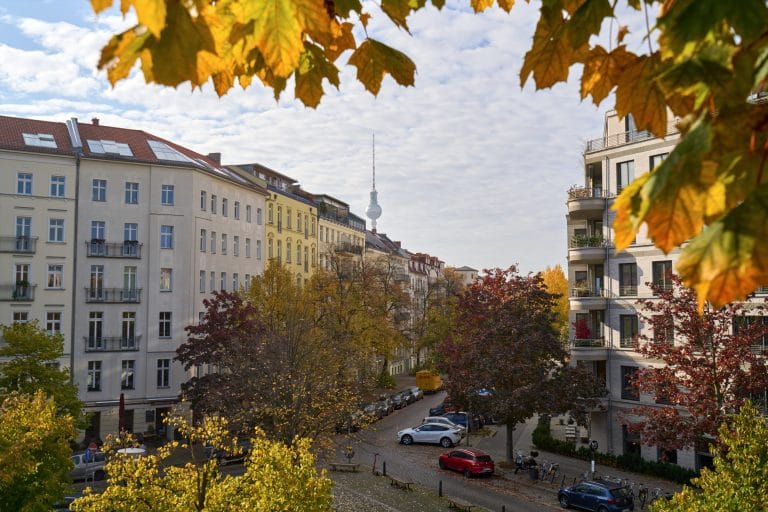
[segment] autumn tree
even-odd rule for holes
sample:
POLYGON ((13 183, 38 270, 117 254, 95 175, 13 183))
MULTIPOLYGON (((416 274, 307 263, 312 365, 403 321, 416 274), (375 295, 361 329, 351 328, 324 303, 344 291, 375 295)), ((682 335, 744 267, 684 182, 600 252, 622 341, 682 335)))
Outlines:
POLYGON ((85 418, 82 413, 83 403, 78 399, 77 388, 70 380, 69 369, 59 369, 58 363, 63 354, 63 336, 59 333, 51 334, 40 328, 36 322, 17 323, 7 326, 0 326, 0 337, 5 341, 0 347, 0 400, 13 391, 31 395, 40 390, 55 401, 59 413, 63 416, 68 415, 75 419, 79 427, 85 427, 85 418))
POLYGON ((201 324, 187 327, 188 341, 178 349, 177 356, 186 369, 211 367, 210 371, 194 377, 182 385, 183 396, 190 400, 195 411, 204 415, 219 414, 228 418, 239 431, 260 427, 272 438, 290 444, 296 436, 310 438, 321 444, 328 439, 342 412, 352 410, 359 398, 354 369, 342 355, 349 353, 351 340, 328 336, 322 331, 324 299, 313 294, 315 286, 297 286, 290 272, 278 265, 270 265, 264 274, 253 279, 250 291, 243 295, 220 292, 204 302, 206 311, 201 324))
POLYGON ((564 412, 598 394, 595 381, 579 367, 569 367, 565 362, 566 354, 553 326, 555 297, 546 291, 541 275, 520 275, 514 266, 504 270, 498 269, 486 270, 482 279, 477 280, 460 296, 452 329, 439 347, 443 369, 449 375, 446 388, 451 399, 461 405, 471 403, 480 389, 491 390, 486 406, 491 414, 504 420, 507 427, 507 459, 513 460, 513 430, 517 424, 540 412, 564 412))
POLYGON ((568 290, 568 281, 561 266, 558 264, 553 267, 547 266, 542 273, 542 277, 544 285, 549 293, 556 295, 554 309, 555 315, 554 328, 560 335, 561 339, 567 340, 568 328, 569 297, 568 290))
MULTIPOLYGON (((761 0, 728 1, 610 0, 549 0, 542 3, 532 43, 523 60, 520 72, 521 87, 531 78, 539 90, 567 81, 572 66, 580 70, 580 95, 599 105, 613 93, 619 117, 632 116, 638 128, 662 137, 674 121, 681 134, 680 143, 663 163, 625 188, 615 203, 616 251, 628 246, 644 222, 655 245, 666 252, 686 242, 676 268, 686 284, 698 291, 700 307, 706 300, 718 307, 747 294, 768 280, 768 225, 763 220, 768 212, 768 186, 763 179, 768 147, 768 111, 766 91, 768 38, 768 5, 761 0), (647 22, 636 49, 624 42, 629 31, 624 21, 630 11, 642 11, 647 22)), ((347 63, 357 68, 357 78, 372 94, 377 94, 387 73, 400 85, 413 86, 416 66, 405 54, 369 36, 367 26, 374 12, 357 0, 283 0, 275 4, 252 0, 196 0, 187 2, 123 0, 120 4, 123 14, 134 8, 139 24, 115 36, 103 47, 99 64, 112 84, 126 78, 138 60, 146 81, 175 87, 188 80, 194 88, 210 81, 220 96, 236 85, 247 88, 256 77, 278 97, 293 79, 294 95, 307 106, 318 106, 327 82, 338 89, 340 80, 336 61, 349 52, 347 63)), ((406 0, 386 0, 377 5, 393 25, 408 32, 408 17, 428 4, 406 0)), ((470 7, 479 13, 494 5, 493 0, 469 0, 470 7)), ((114 0, 90 0, 97 14, 113 5, 114 0)), ((497 0, 495 4, 509 13, 513 0, 497 0)), ((432 0, 431 5, 441 9, 445 0, 432 0)))
POLYGON ((721 443, 721 449, 714 451, 714 469, 703 468, 699 477, 692 480, 692 484, 699 488, 686 487, 680 492, 674 495, 671 501, 658 500, 651 509, 655 512, 738 512, 746 510, 766 510, 766 496, 768 496, 768 427, 763 416, 751 403, 746 402, 728 424, 721 425, 719 432, 721 443))
POLYGON ((437 363, 435 350, 440 341, 446 337, 452 324, 455 308, 459 295, 463 289, 461 278, 454 270, 449 268, 444 270, 443 274, 427 281, 426 288, 414 294, 412 308, 414 315, 412 331, 415 341, 415 346, 417 357, 417 367, 426 367, 435 368, 437 363), (422 358, 422 353, 426 354, 426 359, 422 358))
POLYGON ((75 438, 74 419, 69 415, 60 413, 58 404, 41 389, 32 394, 13 392, 6 394, 0 407, 0 510, 27 512, 50 510, 53 503, 62 499, 69 484, 68 472, 71 468, 69 441, 75 438))
POLYGON ((187 441, 183 443, 174 441, 163 446, 155 453, 138 458, 118 452, 123 446, 122 439, 113 438, 104 443, 108 458, 106 470, 110 477, 108 486, 102 493, 96 493, 86 490, 85 496, 76 500, 69 508, 76 512, 125 511, 139 512, 214 511, 244 510, 260 512, 282 511, 289 512, 331 512, 332 483, 323 472, 318 473, 308 439, 297 439, 288 444, 270 440, 257 429, 251 435, 251 447, 244 461, 245 472, 240 476, 223 475, 215 458, 201 457, 199 447, 204 446, 231 451, 236 449, 236 440, 229 435, 230 426, 222 418, 208 417, 199 427, 191 427, 181 418, 175 417, 171 422, 187 441), (176 449, 185 452, 190 461, 182 465, 170 465, 169 457, 176 449))
POLYGON ((644 356, 647 364, 636 373, 633 384, 639 391, 653 398, 657 404, 644 404, 632 409, 627 419, 631 430, 640 432, 643 444, 656 445, 669 450, 693 447, 699 438, 716 438, 720 424, 730 425, 733 417, 751 395, 762 397, 768 386, 768 371, 763 340, 768 340, 768 321, 763 304, 733 303, 720 308, 705 304, 703 312, 699 314, 695 292, 683 286, 678 277, 671 275, 671 286, 649 283, 655 298, 638 301, 640 319, 653 331, 639 337, 637 350, 644 356))

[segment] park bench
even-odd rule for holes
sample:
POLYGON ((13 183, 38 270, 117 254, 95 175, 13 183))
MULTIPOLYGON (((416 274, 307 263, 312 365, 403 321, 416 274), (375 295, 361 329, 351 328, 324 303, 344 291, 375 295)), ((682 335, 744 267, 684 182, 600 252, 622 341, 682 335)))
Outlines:
POLYGON ((345 471, 356 472, 359 470, 360 464, 358 463, 336 462, 330 462, 329 466, 332 471, 345 471))
POLYGON ((389 475, 390 481, 390 485, 395 487, 398 488, 406 490, 411 490, 411 488, 412 482, 401 480, 397 478, 390 476, 389 475))
POLYGON ((446 497, 448 504, 449 508, 459 510, 471 512, 472 508, 477 506, 464 500, 460 498, 454 497, 446 497))

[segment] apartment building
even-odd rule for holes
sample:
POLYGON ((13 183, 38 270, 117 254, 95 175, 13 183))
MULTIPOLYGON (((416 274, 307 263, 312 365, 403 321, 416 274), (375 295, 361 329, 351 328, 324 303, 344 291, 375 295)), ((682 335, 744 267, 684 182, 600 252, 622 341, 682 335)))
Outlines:
MULTIPOLYGON (((665 138, 655 138, 647 132, 635 130, 631 118, 620 119, 614 110, 606 113, 603 137, 588 142, 584 154, 584 185, 571 188, 568 192, 567 206, 570 345, 572 358, 577 364, 588 365, 599 378, 604 380, 609 393, 601 406, 591 413, 591 437, 599 442, 600 449, 615 454, 638 453, 648 460, 658 460, 661 455, 655 446, 641 446, 638 435, 628 433, 621 419, 623 412, 650 398, 637 396, 628 385, 630 376, 641 364, 640 355, 632 349, 638 334, 650 334, 651 327, 640 323, 637 312, 637 300, 653 298, 648 282, 664 284, 678 257, 678 249, 666 255, 656 248, 647 237, 644 225, 631 246, 618 253, 614 250, 612 224, 616 214, 610 208, 616 195, 637 177, 657 166, 672 150, 680 136, 672 124, 665 138)), ((696 453, 692 450, 665 455, 667 459, 687 467, 697 467, 696 453)))
POLYGON ((294 274, 298 284, 305 284, 313 274, 317 265, 318 249, 318 211, 311 195, 302 190, 295 179, 256 163, 229 166, 230 170, 246 172, 266 182, 268 193, 266 200, 265 250, 267 260, 284 266, 294 274))
POLYGON ((72 303, 74 290, 72 258, 75 244, 75 213, 76 161, 65 124, 0 116, 0 216, 5 227, 0 228, 0 324, 35 321, 51 333, 61 333, 64 338, 64 354, 59 363, 63 367, 70 367, 73 311, 72 303))
POLYGON ((317 207, 319 228, 318 232, 319 264, 320 268, 328 270, 334 256, 359 264, 362 259, 364 250, 366 224, 364 219, 350 212, 349 205, 329 195, 322 194, 312 196, 317 207))

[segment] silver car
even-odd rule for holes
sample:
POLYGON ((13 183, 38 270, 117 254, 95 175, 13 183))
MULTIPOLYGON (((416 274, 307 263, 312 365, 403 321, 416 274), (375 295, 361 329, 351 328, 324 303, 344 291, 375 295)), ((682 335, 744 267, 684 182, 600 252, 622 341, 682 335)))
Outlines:
POLYGON ((106 458, 104 452, 98 451, 91 455, 90 460, 86 460, 86 452, 74 454, 71 457, 73 468, 68 474, 73 481, 78 480, 102 480, 106 477, 105 470, 106 458))
POLYGON ((397 433, 397 441, 405 445, 409 445, 413 443, 426 443, 439 444, 446 448, 451 447, 460 441, 462 437, 461 432, 457 429, 447 426, 449 425, 434 423, 427 423, 415 427, 402 430, 397 433))

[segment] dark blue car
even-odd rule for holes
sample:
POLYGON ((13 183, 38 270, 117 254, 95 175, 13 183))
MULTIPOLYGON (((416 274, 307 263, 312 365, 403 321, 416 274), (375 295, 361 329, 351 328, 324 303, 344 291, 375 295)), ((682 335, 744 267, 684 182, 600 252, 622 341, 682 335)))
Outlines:
POLYGON ((575 507, 594 512, 628 512, 634 509, 633 497, 627 488, 618 483, 600 480, 584 481, 572 486, 561 488, 558 493, 558 500, 562 508, 575 507))

